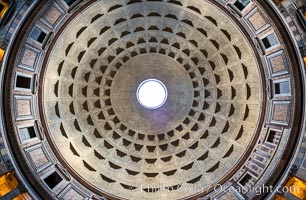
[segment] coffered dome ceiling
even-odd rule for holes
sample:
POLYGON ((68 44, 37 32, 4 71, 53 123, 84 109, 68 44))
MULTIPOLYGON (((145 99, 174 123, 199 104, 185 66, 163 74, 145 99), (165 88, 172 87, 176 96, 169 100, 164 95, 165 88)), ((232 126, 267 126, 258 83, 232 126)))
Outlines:
POLYGON ((131 1, 124 4, 118 0, 118 4, 100 1, 91 5, 72 20, 58 37, 49 57, 44 77, 43 100, 43 107, 50 137, 59 155, 77 175, 99 190, 124 198, 150 199, 160 197, 183 198, 208 189, 231 172, 243 157, 256 133, 258 119, 261 112, 261 87, 259 70, 253 53, 245 37, 234 23, 216 7, 208 2, 188 1, 185 8, 179 1, 163 2, 145 2, 131 1), (137 87, 143 80, 156 77, 166 85, 169 95, 164 107, 154 110, 146 109, 139 104, 135 96, 137 87), (176 190, 186 185, 196 187, 195 191, 188 192, 176 190), (157 192, 139 193, 135 192, 140 186, 146 191, 156 187, 157 192))
POLYGON ((20 148, 13 153, 18 154, 18 162, 27 164, 22 167, 28 174, 31 184, 42 191, 47 191, 61 199, 78 198, 105 199, 187 199, 222 195, 226 192, 213 190, 216 185, 231 188, 243 187, 241 193, 252 196, 248 192, 253 185, 271 181, 267 175, 273 173, 285 150, 292 147, 298 135, 295 130, 291 130, 292 121, 299 123, 298 111, 292 104, 301 102, 294 90, 299 79, 292 78, 297 69, 291 68, 295 61, 286 49, 279 33, 267 16, 258 11, 259 5, 251 3, 248 12, 257 12, 264 17, 253 22, 251 13, 244 21, 228 11, 225 4, 207 0, 113 0, 87 1, 65 14, 58 1, 50 3, 50 13, 46 10, 37 15, 16 51, 21 58, 16 60, 6 74, 11 90, 5 91, 8 128, 13 134, 8 137, 11 144, 20 148), (161 107, 150 109, 140 104, 137 94, 138 87, 146 80, 155 79, 163 83, 167 91, 167 99, 161 107), (275 41, 265 42, 266 36, 274 35, 275 41), (276 90, 285 81, 287 88, 276 90), (289 90, 280 96, 276 93, 289 90), (266 44, 273 46, 263 49, 266 44), (40 34, 35 33, 39 28, 40 34))

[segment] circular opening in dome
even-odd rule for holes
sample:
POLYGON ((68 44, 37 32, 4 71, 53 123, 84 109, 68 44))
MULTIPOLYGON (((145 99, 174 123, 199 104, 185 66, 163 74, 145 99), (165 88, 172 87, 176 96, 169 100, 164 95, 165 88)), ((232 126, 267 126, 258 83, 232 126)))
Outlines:
POLYGON ((159 80, 155 79, 147 79, 140 84, 137 89, 137 93, 136 94, 138 102, 144 107, 150 109, 155 109, 159 108, 164 105, 165 101, 166 103, 167 97, 168 95, 166 86, 159 80))

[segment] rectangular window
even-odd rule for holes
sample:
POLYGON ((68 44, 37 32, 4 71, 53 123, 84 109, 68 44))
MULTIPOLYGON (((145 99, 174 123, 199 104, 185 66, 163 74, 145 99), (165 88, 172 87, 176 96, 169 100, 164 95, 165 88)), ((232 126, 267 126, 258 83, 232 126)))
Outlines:
POLYGON ((79 0, 64 0, 66 4, 70 7, 73 3, 77 2, 79 0))
POLYGON ((275 83, 274 86, 274 91, 276 95, 286 94, 290 94, 290 85, 289 81, 285 81, 283 82, 275 83))
POLYGON ((22 76, 21 75, 17 75, 16 82, 16 87, 20 88, 29 89, 31 88, 31 78, 22 76))
POLYGON ((30 35, 30 39, 31 38, 36 41, 40 43, 43 43, 47 35, 47 33, 46 33, 39 28, 35 26, 33 30, 30 35))
POLYGON ((267 49, 274 46, 278 44, 278 41, 274 33, 271 34, 262 39, 262 42, 265 48, 266 49, 267 49))
POLYGON ((267 142, 272 143, 274 143, 274 141, 276 137, 276 131, 270 130, 270 131, 267 138, 267 142))
POLYGON ((29 127, 21 128, 19 130, 21 141, 24 141, 22 142, 35 138, 36 136, 35 130, 33 126, 29 127))
POLYGON ((244 174, 246 175, 241 179, 239 183, 243 186, 247 187, 247 186, 251 180, 252 178, 252 176, 247 173, 248 174, 244 174))
POLYGON ((238 0, 234 3, 235 7, 237 7, 241 12, 250 2, 250 0, 238 0))
POLYGON ((61 176, 55 171, 54 172, 42 180, 44 180, 44 181, 48 186, 51 190, 53 189, 63 180, 61 176))

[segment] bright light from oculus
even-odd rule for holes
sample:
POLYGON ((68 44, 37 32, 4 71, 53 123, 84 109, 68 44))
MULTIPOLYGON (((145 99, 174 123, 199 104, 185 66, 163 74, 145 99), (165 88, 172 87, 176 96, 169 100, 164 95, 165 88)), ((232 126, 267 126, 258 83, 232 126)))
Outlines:
POLYGON ((159 108, 164 105, 165 101, 166 103, 167 97, 168 95, 166 86, 160 81, 156 79, 147 79, 140 84, 137 89, 137 93, 136 94, 138 102, 144 107, 150 109, 155 109, 159 108))

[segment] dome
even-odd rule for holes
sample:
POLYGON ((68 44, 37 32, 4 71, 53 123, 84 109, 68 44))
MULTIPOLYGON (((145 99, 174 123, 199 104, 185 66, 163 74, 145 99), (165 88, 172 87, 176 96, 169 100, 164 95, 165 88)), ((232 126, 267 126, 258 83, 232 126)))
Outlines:
MULTIPOLYGON (((69 23, 58 37, 51 50, 46 65, 42 93, 44 115, 49 134, 55 149, 61 157, 80 177, 97 190, 128 199, 140 198, 144 199, 157 198, 161 195, 167 198, 183 198, 204 191, 230 173, 243 157, 256 134, 259 117, 261 112, 262 96, 261 79, 259 67, 255 59, 254 52, 239 27, 214 5, 204 1, 197 8, 190 6, 184 8, 176 3, 158 2, 130 2, 126 5, 117 4, 110 7, 103 1, 99 1, 89 6, 69 23), (139 105, 136 96, 138 86, 144 81, 155 77, 167 86, 168 96, 164 106, 154 110, 139 105), (175 190, 180 187, 195 187, 195 191, 189 193, 175 190), (145 190, 160 190, 141 194, 134 192, 141 186, 145 190), (117 189, 123 186, 124 194, 117 189), (103 7, 106 11, 102 17, 103 7)), ((197 5, 195 0, 187 5, 197 5)))
MULTIPOLYGON (((254 189, 266 185, 284 185, 286 178, 281 176, 297 165, 293 158, 298 155, 302 139, 304 112, 304 72, 302 58, 289 30, 284 31, 285 23, 273 4, 254 1, 239 1, 231 2, 207 0, 97 0, 93 1, 60 1, 37 2, 30 5, 33 12, 28 13, 11 43, 4 61, 3 125, 4 137, 16 172, 32 197, 50 199, 189 199, 264 199, 271 195, 280 195, 279 191, 257 193, 254 189)), ((294 175, 303 179, 304 170, 296 170, 294 175)))

